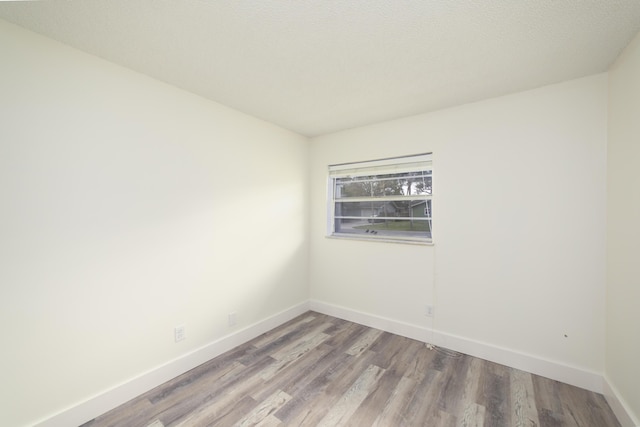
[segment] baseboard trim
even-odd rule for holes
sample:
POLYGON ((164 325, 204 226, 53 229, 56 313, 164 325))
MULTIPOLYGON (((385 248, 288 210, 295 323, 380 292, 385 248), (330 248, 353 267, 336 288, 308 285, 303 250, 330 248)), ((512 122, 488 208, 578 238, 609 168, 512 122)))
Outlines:
POLYGON ((111 389, 107 390, 80 403, 36 423, 34 427, 67 427, 73 425, 80 425, 176 377, 227 351, 232 349, 284 323, 309 310, 309 302, 306 301, 221 338, 134 378, 111 389))
POLYGON ((640 420, 633 413, 626 402, 621 396, 620 394, 606 374, 605 373, 603 384, 604 389, 603 394, 609 405, 623 427, 640 427, 640 420))
POLYGON ((403 322, 315 300, 309 300, 241 329, 136 377, 36 423, 34 427, 65 427, 71 425, 80 425, 213 358, 266 332, 310 310, 325 314, 449 349, 539 375, 599 393, 604 393, 612 409, 624 427, 640 427, 639 423, 632 415, 624 401, 608 380, 601 375, 593 372, 482 342, 403 322))
POLYGON ((528 354, 519 352, 463 337, 457 336, 440 331, 390 319, 311 299, 309 309, 325 314, 428 343, 501 364, 599 393, 603 393, 603 378, 601 374, 557 362, 544 359, 528 354))

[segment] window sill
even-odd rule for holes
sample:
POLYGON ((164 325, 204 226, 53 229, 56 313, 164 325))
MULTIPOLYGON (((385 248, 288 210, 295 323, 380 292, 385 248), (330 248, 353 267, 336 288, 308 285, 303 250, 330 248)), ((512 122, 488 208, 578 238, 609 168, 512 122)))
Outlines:
POLYGON ((324 236, 329 239, 362 241, 377 242, 390 243, 405 244, 421 246, 434 246, 434 242, 431 240, 415 239, 417 240, 403 239, 396 239, 388 237, 367 237, 363 235, 359 234, 350 235, 342 234, 333 234, 324 236))

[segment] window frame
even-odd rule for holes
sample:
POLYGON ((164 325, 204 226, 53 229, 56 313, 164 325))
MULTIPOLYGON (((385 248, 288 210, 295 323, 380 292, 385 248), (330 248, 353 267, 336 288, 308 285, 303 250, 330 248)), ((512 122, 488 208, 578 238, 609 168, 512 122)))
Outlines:
MULTIPOLYGON (((432 153, 418 154, 367 161, 336 164, 328 166, 327 217, 327 228, 326 236, 332 238, 429 245, 433 245, 433 176, 432 153), (375 195, 367 196, 336 197, 336 186, 341 179, 349 178, 349 183, 360 182, 378 183, 387 180, 396 180, 402 177, 402 173, 413 174, 421 172, 420 178, 428 178, 430 185, 428 193, 412 194, 375 195), (406 235, 399 234, 370 233, 368 226, 366 232, 352 232, 336 231, 337 221, 348 220, 357 220, 366 218, 369 223, 374 224, 379 220, 396 222, 405 220, 423 222, 427 223, 428 230, 424 236, 406 235), (395 202, 408 203, 409 216, 385 216, 379 217, 373 214, 374 210, 374 203, 392 203, 395 202), (345 207, 349 202, 358 203, 364 203, 371 202, 371 216, 360 215, 356 216, 344 215, 336 215, 338 204, 345 207), (424 216, 416 217, 412 216, 416 201, 420 205, 424 200, 425 206, 424 216), (401 176, 389 177, 393 173, 401 176)), ((418 175, 407 175, 408 179, 418 175)))

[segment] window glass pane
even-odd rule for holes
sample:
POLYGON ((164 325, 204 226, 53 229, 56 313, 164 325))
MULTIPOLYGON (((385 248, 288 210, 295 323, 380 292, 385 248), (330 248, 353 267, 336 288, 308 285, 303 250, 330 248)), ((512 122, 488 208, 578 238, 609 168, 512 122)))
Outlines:
POLYGON ((352 217, 375 218, 381 217, 388 218, 431 218, 431 200, 412 200, 390 201, 374 200, 368 201, 361 201, 357 202, 339 201, 335 203, 335 217, 352 217))
POLYGON ((428 195, 432 194, 432 178, 430 169, 421 171, 400 173, 395 174, 349 177, 339 178, 335 179, 335 199, 358 197, 373 197, 421 195, 428 195))
POLYGON ((426 219, 404 219, 384 220, 375 218, 373 219, 351 219, 335 218, 335 231, 339 233, 354 234, 364 235, 370 237, 375 237, 382 238, 386 237, 395 238, 431 238, 431 221, 426 219))

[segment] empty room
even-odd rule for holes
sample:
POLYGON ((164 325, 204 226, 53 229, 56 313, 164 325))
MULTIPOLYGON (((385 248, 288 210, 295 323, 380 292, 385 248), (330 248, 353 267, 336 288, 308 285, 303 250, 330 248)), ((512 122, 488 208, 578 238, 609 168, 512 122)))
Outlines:
POLYGON ((0 316, 4 332, 0 354, 0 425, 9 427, 126 426, 443 426, 640 427, 640 4, 637 0, 443 1, 68 0, 0 2, 0 316))

